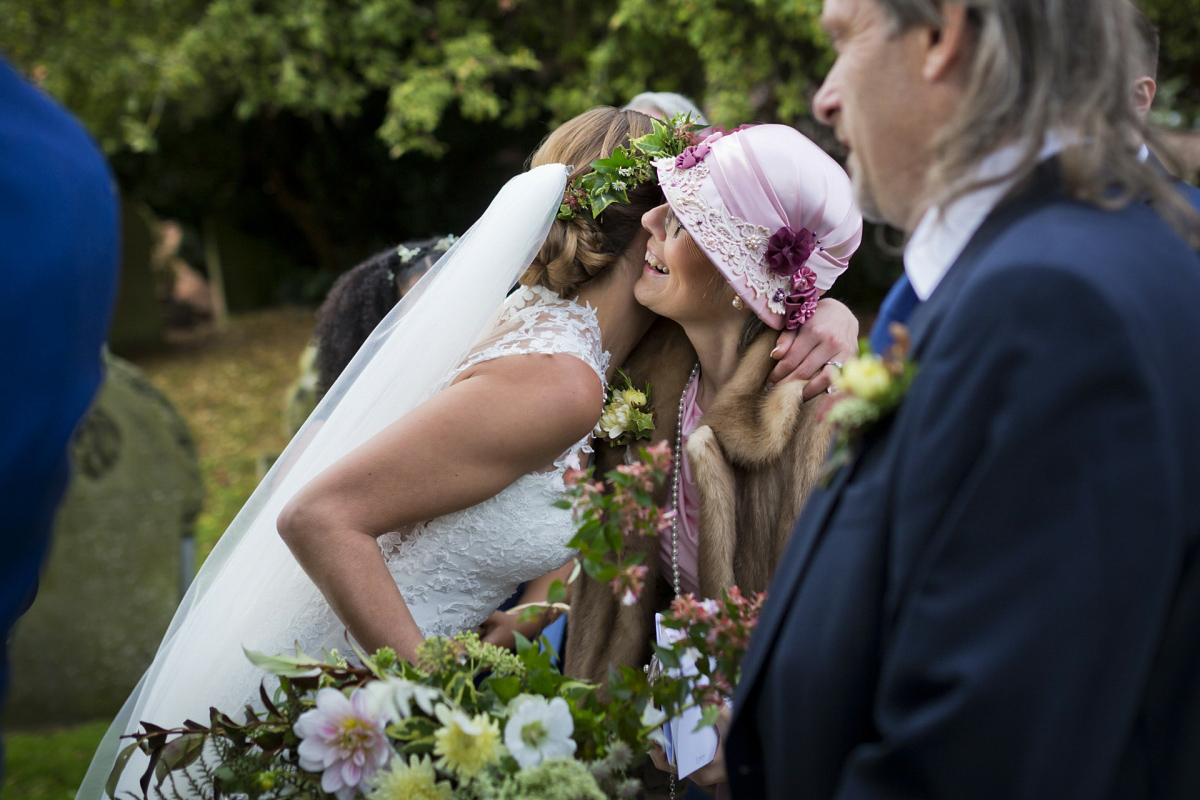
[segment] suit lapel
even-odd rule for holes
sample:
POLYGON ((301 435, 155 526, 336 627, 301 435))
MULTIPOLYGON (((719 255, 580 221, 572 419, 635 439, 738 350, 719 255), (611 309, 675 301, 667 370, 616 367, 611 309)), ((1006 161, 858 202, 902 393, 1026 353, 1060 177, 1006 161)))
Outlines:
POLYGON ((852 472, 849 464, 836 473, 830 486, 811 495, 797 522, 768 592, 768 598, 773 601, 766 604, 761 614, 750 646, 743 662, 738 694, 741 695, 741 686, 749 686, 769 652, 777 630, 791 604, 790 599, 798 585, 804 568, 827 527, 827 523, 852 472))

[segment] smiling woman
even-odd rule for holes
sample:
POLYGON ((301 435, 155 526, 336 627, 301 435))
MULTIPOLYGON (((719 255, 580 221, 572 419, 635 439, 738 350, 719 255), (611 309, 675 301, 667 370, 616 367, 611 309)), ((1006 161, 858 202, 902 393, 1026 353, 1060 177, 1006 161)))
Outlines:
POLYGON ((635 296, 639 302, 659 314, 682 324, 686 321, 711 321, 731 313, 743 319, 741 302, 734 304, 737 295, 710 260, 686 231, 669 205, 665 203, 643 216, 643 223, 652 235, 647 245, 645 274, 634 287, 635 296))
MULTIPOLYGON (((667 501, 677 512, 673 524, 656 542, 644 543, 647 588, 633 607, 621 607, 608 588, 585 577, 575 586, 565 668, 573 676, 601 680, 613 663, 638 667, 649 662, 654 616, 681 592, 712 599, 735 584, 745 592, 766 590, 800 508, 814 485, 829 440, 818 420, 822 400, 804 401, 804 381, 764 390, 779 329, 800 329, 816 312, 819 295, 844 271, 861 238, 862 220, 853 204, 849 179, 833 160, 799 132, 783 126, 762 125, 727 134, 716 133, 678 157, 654 162, 667 202, 643 215, 643 223, 650 235, 635 292, 637 300, 678 325, 657 327, 625 366, 637 385, 649 382, 660 399, 654 437, 671 441, 680 456, 667 501)), ((601 471, 624 460, 624 449, 600 448, 596 460, 601 471)), ((719 761, 695 777, 704 783, 720 779, 719 761)), ((846 357, 830 350, 828 361, 846 357)))

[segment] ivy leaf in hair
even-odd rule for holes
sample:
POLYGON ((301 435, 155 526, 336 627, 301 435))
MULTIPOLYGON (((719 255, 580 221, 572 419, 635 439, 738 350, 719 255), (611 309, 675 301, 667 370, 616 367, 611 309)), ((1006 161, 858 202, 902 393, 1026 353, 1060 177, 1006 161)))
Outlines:
POLYGON ((628 190, 657 180, 652 163, 657 158, 678 156, 691 142, 692 136, 700 127, 689 114, 680 114, 666 121, 653 120, 651 133, 631 140, 629 147, 617 147, 610 157, 597 160, 590 165, 592 171, 575 179, 564 195, 564 200, 557 218, 566 220, 578 215, 585 207, 595 219, 612 203, 629 203, 628 190))
POLYGON ((629 203, 627 190, 644 182, 638 161, 625 147, 617 147, 611 157, 594 161, 591 166, 593 171, 580 177, 579 184, 589 195, 591 215, 595 218, 613 203, 629 203))
POLYGON ((701 127, 690 114, 680 114, 664 122, 654 119, 652 132, 632 140, 631 145, 638 151, 648 157, 651 161, 667 157, 674 157, 680 155, 686 147, 690 145, 692 137, 701 127))

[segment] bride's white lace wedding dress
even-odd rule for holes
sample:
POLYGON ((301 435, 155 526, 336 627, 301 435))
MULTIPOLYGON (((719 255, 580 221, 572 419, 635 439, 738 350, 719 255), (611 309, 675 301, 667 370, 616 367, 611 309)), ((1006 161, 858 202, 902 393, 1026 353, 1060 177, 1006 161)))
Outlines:
MULTIPOLYGON (((573 553, 565 547, 574 532, 570 511, 553 506, 564 492, 563 475, 567 468, 580 465, 583 455, 591 452, 586 437, 562 455, 548 471, 527 474, 494 496, 474 506, 419 524, 409 531, 381 536, 379 542, 386 564, 424 636, 451 636, 482 623, 521 583, 550 572, 566 563, 573 553)), ((540 287, 521 288, 505 303, 494 331, 478 345, 451 377, 480 362, 511 355, 533 353, 574 355, 594 369, 604 385, 609 356, 602 347, 595 311, 540 287)), ((323 649, 345 648, 344 630, 328 605, 319 596, 297 611, 289 623, 280 626, 274 650, 289 650, 295 641, 310 655, 323 649)))

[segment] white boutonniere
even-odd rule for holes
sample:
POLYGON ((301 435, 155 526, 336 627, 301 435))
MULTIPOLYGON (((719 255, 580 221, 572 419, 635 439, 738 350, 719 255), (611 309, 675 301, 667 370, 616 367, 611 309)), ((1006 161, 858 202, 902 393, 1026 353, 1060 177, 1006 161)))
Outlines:
POLYGON ((601 417, 594 430, 593 435, 616 446, 626 445, 640 439, 650 439, 654 427, 655 415, 651 407, 651 388, 648 384, 644 390, 635 389, 628 375, 618 369, 616 382, 609 388, 601 417))
POLYGON ((825 486, 836 471, 851 461, 854 448, 875 425, 895 412, 906 394, 918 371, 917 365, 907 358, 910 341, 908 328, 895 322, 889 330, 895 342, 884 356, 871 353, 866 339, 861 342, 859 356, 849 361, 839 370, 833 382, 838 391, 822 418, 834 428, 834 450, 822 471, 821 482, 825 486))

